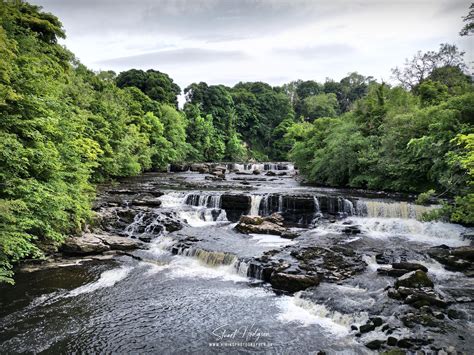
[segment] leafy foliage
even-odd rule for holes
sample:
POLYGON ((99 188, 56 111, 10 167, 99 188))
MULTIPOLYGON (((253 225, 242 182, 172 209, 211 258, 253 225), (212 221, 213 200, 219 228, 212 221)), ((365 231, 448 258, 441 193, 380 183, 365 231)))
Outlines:
POLYGON ((473 188, 474 150, 473 120, 474 114, 474 92, 472 83, 462 71, 463 65, 455 58, 444 67, 439 67, 426 74, 429 79, 422 79, 410 93, 401 87, 391 87, 385 84, 371 83, 366 96, 355 103, 352 111, 335 118, 320 118, 302 128, 300 123, 288 129, 287 137, 295 140, 290 156, 310 181, 325 185, 416 192, 421 192, 419 201, 424 203, 430 198, 452 198, 453 204, 448 204, 432 218, 441 218, 444 214, 453 221, 474 224, 473 188))
MULTIPOLYGON (((40 8, 24 2, 10 2, 0 1, 0 272, 0 281, 12 282, 12 264, 24 258, 41 257, 43 249, 60 244, 65 235, 78 234, 91 216, 91 204, 95 191, 93 183, 116 177, 135 175, 152 168, 163 169, 171 162, 184 160, 189 148, 185 140, 186 120, 175 108, 154 100, 135 87, 121 89, 115 85, 113 72, 94 74, 78 62, 71 53, 57 43, 57 38, 65 37, 59 20, 51 14, 41 12, 40 8)), ((165 101, 175 103, 176 87, 165 101)))

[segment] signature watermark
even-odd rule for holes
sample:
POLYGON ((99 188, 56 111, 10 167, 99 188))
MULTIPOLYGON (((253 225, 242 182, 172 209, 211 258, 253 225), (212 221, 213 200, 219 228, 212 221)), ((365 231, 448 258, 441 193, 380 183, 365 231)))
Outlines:
POLYGON ((235 327, 228 324, 222 325, 214 329, 211 333, 215 341, 209 343, 209 347, 269 347, 273 345, 269 338, 271 334, 258 327, 254 324, 235 327))

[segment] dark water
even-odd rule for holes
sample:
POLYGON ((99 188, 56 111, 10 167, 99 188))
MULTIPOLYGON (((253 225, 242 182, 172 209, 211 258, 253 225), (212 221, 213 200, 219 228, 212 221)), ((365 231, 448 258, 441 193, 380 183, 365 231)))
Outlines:
MULTIPOLYGON (((124 182, 123 187, 142 184, 148 188, 166 191, 160 211, 174 211, 188 224, 183 230, 156 238, 149 245, 148 249, 135 252, 143 261, 124 256, 108 261, 92 261, 76 266, 18 274, 15 287, 0 286, 0 353, 43 353, 47 354, 72 353, 151 353, 164 354, 253 353, 304 354, 324 351, 328 353, 363 354, 372 352, 364 344, 373 339, 386 339, 387 335, 376 331, 356 338, 350 325, 362 325, 373 313, 395 319, 398 312, 408 307, 386 297, 384 288, 393 283, 393 279, 376 275, 375 253, 388 248, 408 259, 425 264, 439 291, 449 294, 458 289, 467 290, 474 289, 473 281, 460 273, 448 271, 422 252, 429 246, 443 244, 454 246, 470 244, 460 236, 465 230, 459 226, 442 223, 422 223, 408 216, 406 205, 387 200, 365 201, 368 211, 365 216, 350 215, 333 223, 323 219, 315 225, 298 228, 302 236, 293 241, 270 235, 245 235, 235 232, 225 216, 211 213, 214 207, 187 205, 185 199, 188 192, 209 195, 238 191, 252 196, 252 202, 260 213, 264 208, 262 201, 267 193, 301 193, 318 194, 339 193, 333 190, 302 187, 291 177, 245 176, 249 185, 240 185, 242 175, 230 174, 225 182, 209 182, 201 175, 191 172, 176 174, 153 174, 124 182), (362 274, 338 283, 323 283, 314 289, 291 296, 275 294, 269 286, 247 277, 245 268, 239 269, 234 260, 223 265, 207 255, 173 255, 170 251, 173 244, 183 236, 196 236, 203 250, 231 253, 237 257, 257 256, 268 250, 280 249, 286 245, 330 245, 350 243, 363 253, 367 268, 362 274), (340 233, 348 217, 360 225, 364 233, 354 237, 340 233)), ((455 306, 461 316, 454 320, 447 320, 452 331, 440 333, 426 328, 407 329, 401 325, 394 334, 400 337, 423 333, 431 336, 443 346, 452 346, 467 353, 474 348, 472 312, 472 302, 455 306)), ((138 216, 127 230, 128 235, 135 236, 140 223, 138 216)))

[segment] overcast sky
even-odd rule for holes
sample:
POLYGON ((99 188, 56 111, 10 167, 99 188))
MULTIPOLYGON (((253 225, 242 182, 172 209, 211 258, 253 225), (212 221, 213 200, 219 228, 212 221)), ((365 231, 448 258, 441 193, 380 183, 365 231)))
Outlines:
POLYGON ((263 81, 276 85, 298 79, 323 81, 328 77, 339 80, 348 73, 354 71, 380 79, 390 80, 390 69, 401 64, 418 50, 436 50, 442 42, 455 43, 467 53, 468 61, 473 61, 473 38, 461 38, 458 34, 463 24, 461 17, 467 14, 470 1, 462 0, 346 0, 100 0, 31 0, 61 18, 68 37, 63 43, 86 65, 95 70, 113 70, 118 72, 132 68, 148 69, 152 68, 168 73, 182 89, 193 82, 205 81, 212 84, 233 85, 240 81, 263 81))

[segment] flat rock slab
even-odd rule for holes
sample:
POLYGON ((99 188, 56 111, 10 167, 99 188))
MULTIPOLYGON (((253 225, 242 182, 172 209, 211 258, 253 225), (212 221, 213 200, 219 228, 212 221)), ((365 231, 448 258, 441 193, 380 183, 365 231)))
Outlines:
POLYGON ((138 242, 127 238, 114 236, 103 234, 97 234, 87 233, 79 237, 70 237, 66 239, 61 247, 62 252, 67 255, 88 255, 99 254, 111 250, 130 250, 138 248, 140 246, 138 242))

